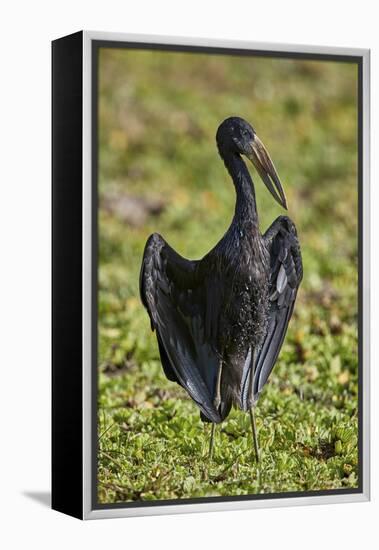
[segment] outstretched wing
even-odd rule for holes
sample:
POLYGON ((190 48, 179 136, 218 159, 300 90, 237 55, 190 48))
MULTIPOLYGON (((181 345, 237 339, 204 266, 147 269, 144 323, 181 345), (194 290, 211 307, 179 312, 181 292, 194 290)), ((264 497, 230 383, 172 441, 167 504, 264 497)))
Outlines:
POLYGON ((250 365, 250 373, 246 376, 242 394, 242 405, 247 408, 249 380, 252 369, 254 373, 254 397, 256 398, 263 388, 274 366, 282 346, 293 310, 299 286, 302 280, 303 272, 300 247, 295 226, 287 216, 280 216, 270 227, 264 235, 264 240, 270 256, 270 287, 269 292, 270 308, 266 335, 262 346, 255 357, 255 365, 250 365))
POLYGON ((297 294, 303 275, 303 271, 300 247, 294 223, 287 216, 280 216, 267 231, 264 236, 265 243, 270 253, 270 308, 267 334, 262 347, 258 355, 255 370, 254 393, 260 393, 273 368, 279 354, 293 310, 297 294))
POLYGON ((217 317, 217 281, 200 279, 198 266, 199 262, 186 260, 173 250, 159 234, 152 234, 146 244, 140 274, 140 293, 142 302, 150 316, 152 330, 156 331, 162 364, 167 378, 177 382, 185 389, 206 417, 213 422, 220 422, 221 418, 213 403, 219 362, 216 347, 217 317))

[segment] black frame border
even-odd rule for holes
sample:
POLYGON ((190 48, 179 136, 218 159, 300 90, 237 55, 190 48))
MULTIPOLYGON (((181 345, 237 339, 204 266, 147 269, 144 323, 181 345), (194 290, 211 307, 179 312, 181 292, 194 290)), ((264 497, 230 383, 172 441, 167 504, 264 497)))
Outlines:
POLYGON ((91 333, 92 364, 91 369, 91 426, 92 430, 91 447, 91 496, 92 510, 143 508, 162 506, 227 502, 251 501, 307 497, 358 494, 363 494, 363 339, 362 335, 363 323, 363 55, 353 55, 246 49, 230 47, 184 45, 107 40, 91 40, 91 103, 92 107, 91 120, 92 126, 91 145, 92 157, 91 161, 92 173, 92 233, 91 237, 92 259, 92 306, 93 310, 91 333), (358 487, 354 488, 276 493, 222 497, 207 497, 170 500, 148 501, 132 501, 104 504, 97 502, 97 478, 98 456, 97 421, 98 386, 98 369, 97 358, 98 336, 98 150, 98 72, 99 52, 101 48, 148 50, 175 52, 202 53, 212 55, 220 55, 314 60, 356 64, 358 75, 357 111, 358 119, 357 131, 358 155, 357 189, 358 195, 358 327, 358 487))
POLYGON ((83 31, 52 41, 52 412, 52 471, 52 508, 79 518, 83 518, 83 448, 82 347, 82 189, 83 181, 82 175, 83 97, 83 31))

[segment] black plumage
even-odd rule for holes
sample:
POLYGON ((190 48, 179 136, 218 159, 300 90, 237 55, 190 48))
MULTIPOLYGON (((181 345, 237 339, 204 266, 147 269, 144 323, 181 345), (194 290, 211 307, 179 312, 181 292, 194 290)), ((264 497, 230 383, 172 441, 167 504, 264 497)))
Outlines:
POLYGON ((252 127, 240 117, 230 117, 220 125, 216 137, 218 149, 236 189, 235 213, 231 225, 219 243, 201 260, 193 261, 182 258, 157 232, 150 236, 144 251, 140 277, 140 292, 142 301, 150 316, 152 330, 156 332, 162 364, 167 378, 180 384, 200 408, 202 420, 218 424, 227 417, 232 405, 251 411, 275 364, 284 339, 302 277, 302 266, 300 248, 294 223, 286 215, 277 218, 263 236, 260 232, 253 183, 241 154, 250 159, 273 196, 283 207, 287 208, 285 195, 273 164, 265 148, 252 127))

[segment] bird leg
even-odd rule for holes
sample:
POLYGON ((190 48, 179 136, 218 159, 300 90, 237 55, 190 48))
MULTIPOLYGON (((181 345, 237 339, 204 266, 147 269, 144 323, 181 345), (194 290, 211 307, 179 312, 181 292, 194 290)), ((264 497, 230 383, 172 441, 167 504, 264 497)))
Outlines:
POLYGON ((209 448, 209 452, 208 456, 209 460, 211 460, 213 455, 214 441, 215 428, 216 424, 214 423, 212 423, 211 428, 211 432, 209 448))
POLYGON ((222 366, 223 364, 221 359, 219 362, 219 366, 217 375, 216 386, 216 392, 215 397, 213 403, 217 411, 221 403, 221 384, 222 366))
POLYGON ((256 425, 254 412, 255 406, 253 405, 249 410, 251 426, 252 430, 253 439, 256 458, 256 459, 258 463, 260 459, 259 454, 259 447, 258 442, 256 425))
POLYGON ((259 449, 255 416, 254 390, 254 379, 256 359, 256 350, 254 349, 252 364, 250 375, 249 388, 249 400, 250 406, 249 411, 253 442, 255 451, 256 459, 258 463, 260 458, 259 455, 259 449))
MULTIPOLYGON (((221 403, 221 386, 222 364, 222 360, 219 361, 219 366, 217 375, 216 386, 216 390, 215 397, 213 403, 217 411, 221 403)), ((213 454, 214 441, 215 427, 215 423, 212 423, 210 443, 209 450, 209 459, 211 459, 213 454)))

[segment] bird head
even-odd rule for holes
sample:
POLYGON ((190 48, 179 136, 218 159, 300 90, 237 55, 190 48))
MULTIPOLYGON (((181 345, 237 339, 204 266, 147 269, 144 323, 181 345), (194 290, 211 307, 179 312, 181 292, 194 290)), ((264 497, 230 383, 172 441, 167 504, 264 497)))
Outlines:
POLYGON ((253 127, 246 121, 239 117, 231 117, 224 120, 218 129, 216 136, 217 145, 221 156, 225 159, 228 154, 243 155, 247 157, 253 164, 265 185, 278 203, 287 210, 287 204, 285 194, 273 163, 266 148, 258 137, 253 127))

